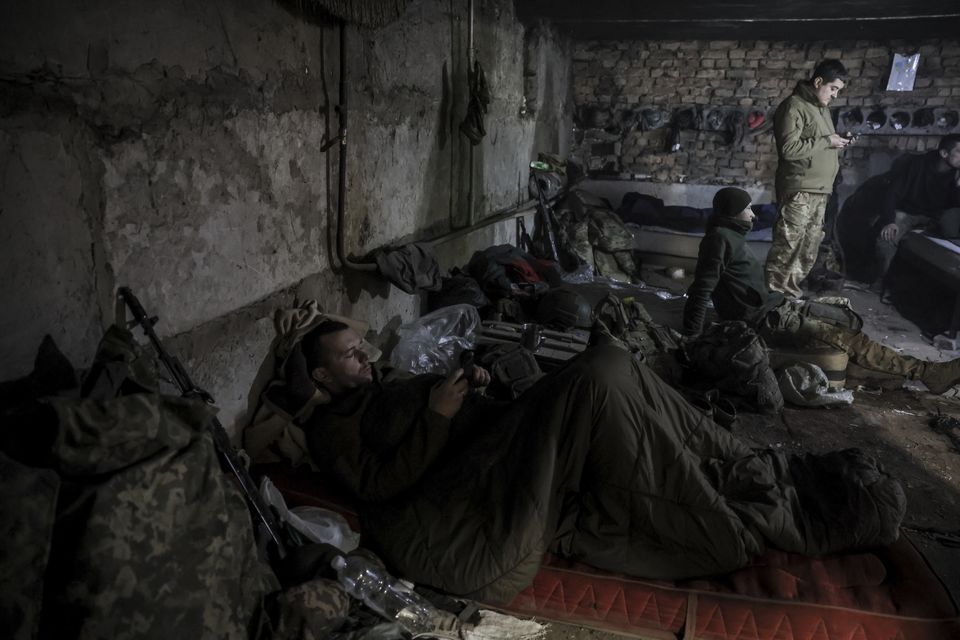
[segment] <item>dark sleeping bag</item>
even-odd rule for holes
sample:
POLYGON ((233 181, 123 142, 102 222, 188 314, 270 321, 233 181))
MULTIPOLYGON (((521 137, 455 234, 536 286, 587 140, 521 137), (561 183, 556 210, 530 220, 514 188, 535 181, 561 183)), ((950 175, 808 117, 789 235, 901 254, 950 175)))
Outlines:
POLYGON ((507 601, 531 582, 546 550, 599 567, 646 578, 673 579, 724 573, 746 565, 767 546, 811 555, 895 541, 906 503, 900 484, 882 472, 870 458, 854 450, 818 456, 787 456, 774 451, 753 451, 703 415, 627 352, 612 345, 592 348, 544 378, 517 400, 503 404, 472 395, 452 421, 427 409, 430 388, 438 379, 433 375, 394 380, 387 376, 317 409, 305 428, 313 460, 357 498, 365 539, 399 573, 412 580, 483 601, 507 601))

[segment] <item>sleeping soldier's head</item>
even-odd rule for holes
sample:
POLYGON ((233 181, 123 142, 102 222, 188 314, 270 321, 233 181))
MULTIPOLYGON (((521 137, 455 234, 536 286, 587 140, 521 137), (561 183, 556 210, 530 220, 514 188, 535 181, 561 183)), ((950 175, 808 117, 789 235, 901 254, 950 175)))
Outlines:
POLYGON ((311 330, 302 338, 302 348, 310 376, 318 384, 334 395, 368 384, 373 380, 372 367, 364 350, 363 339, 357 332, 342 322, 326 320, 311 330))

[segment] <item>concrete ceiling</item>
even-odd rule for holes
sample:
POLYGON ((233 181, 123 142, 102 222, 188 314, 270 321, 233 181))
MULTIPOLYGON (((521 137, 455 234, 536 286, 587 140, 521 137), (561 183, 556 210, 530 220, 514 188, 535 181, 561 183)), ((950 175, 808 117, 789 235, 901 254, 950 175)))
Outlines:
POLYGON ((664 0, 660 2, 616 0, 515 0, 518 13, 524 21, 547 20, 566 30, 576 39, 631 39, 818 40, 950 38, 960 37, 960 0, 775 0, 761 1, 699 0, 664 0))

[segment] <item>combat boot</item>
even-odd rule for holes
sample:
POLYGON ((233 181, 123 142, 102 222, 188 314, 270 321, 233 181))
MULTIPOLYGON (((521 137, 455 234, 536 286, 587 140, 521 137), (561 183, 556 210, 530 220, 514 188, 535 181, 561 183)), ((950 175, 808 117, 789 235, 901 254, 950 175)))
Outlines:
POLYGON ((927 387, 931 393, 939 395, 945 392, 952 387, 960 382, 960 357, 952 360, 944 362, 929 362, 924 364, 922 371, 918 377, 927 387))

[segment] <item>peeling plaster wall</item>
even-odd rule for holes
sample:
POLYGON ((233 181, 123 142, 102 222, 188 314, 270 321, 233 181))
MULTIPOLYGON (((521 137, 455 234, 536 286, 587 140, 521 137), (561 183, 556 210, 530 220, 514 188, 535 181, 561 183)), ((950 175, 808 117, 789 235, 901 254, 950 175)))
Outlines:
MULTIPOLYGON (((0 10, 0 328, 0 380, 27 374, 43 333, 50 333, 76 366, 87 366, 103 329, 113 321, 115 287, 128 284, 160 321, 157 328, 199 383, 214 394, 226 425, 240 423, 253 401, 249 390, 255 378, 268 375, 273 310, 313 296, 330 311, 368 319, 382 343, 396 326, 420 314, 421 301, 368 274, 338 271, 334 255, 338 144, 323 152, 319 149, 338 134, 339 28, 303 18, 272 2, 180 3, 41 0, 33 3, 5 3, 0 10)), ((413 1, 400 19, 378 30, 348 27, 349 116, 345 243, 349 254, 363 255, 383 245, 443 233, 526 199, 527 164, 541 151, 567 153, 571 127, 570 44, 546 27, 526 29, 516 21, 510 0, 476 1, 474 54, 484 67, 493 98, 486 119, 487 136, 472 151, 473 207, 470 211, 470 145, 457 129, 467 106, 467 2, 413 1), (537 108, 523 109, 530 95, 537 108)), ((475 248, 514 239, 512 219, 436 246, 443 268, 464 263, 475 248)))

